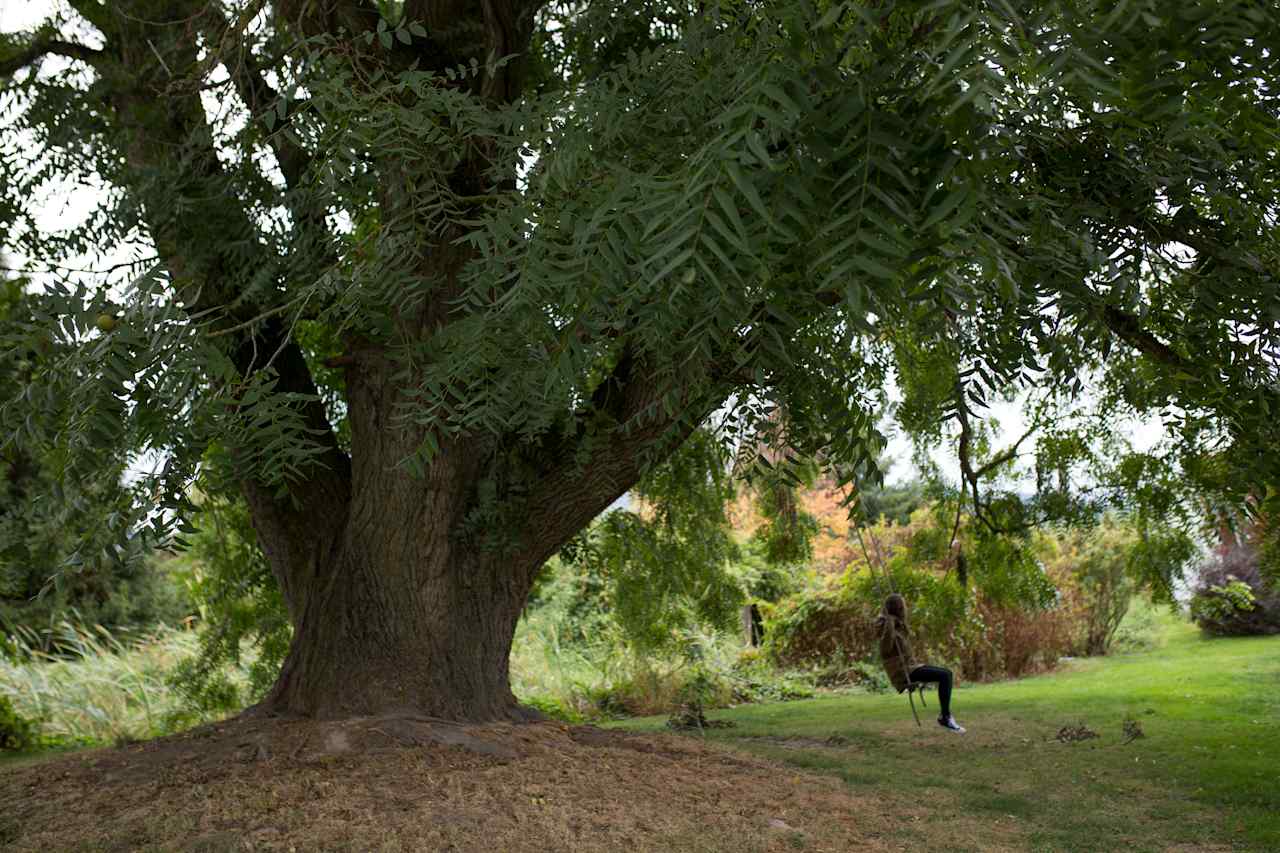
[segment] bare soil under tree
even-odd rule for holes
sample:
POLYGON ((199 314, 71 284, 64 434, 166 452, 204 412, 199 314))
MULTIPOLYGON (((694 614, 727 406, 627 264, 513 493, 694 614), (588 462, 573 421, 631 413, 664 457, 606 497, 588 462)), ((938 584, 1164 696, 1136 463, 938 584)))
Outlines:
POLYGON ((144 743, 80 753, 6 772, 0 780, 0 846, 9 851, 87 850, 100 851, 419 851, 811 850, 828 851, 895 849, 893 825, 912 816, 870 794, 851 795, 838 779, 817 776, 682 736, 630 734, 556 723, 461 725, 424 717, 384 716, 332 721, 243 718, 144 743))

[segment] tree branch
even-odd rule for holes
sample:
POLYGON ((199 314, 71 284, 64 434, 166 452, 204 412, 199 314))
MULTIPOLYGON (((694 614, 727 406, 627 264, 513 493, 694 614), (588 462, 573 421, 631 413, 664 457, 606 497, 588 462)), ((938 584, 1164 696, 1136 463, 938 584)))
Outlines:
MULTIPOLYGON (((228 355, 237 372, 247 377, 269 366, 275 371, 274 390, 294 396, 296 411, 322 450, 283 495, 251 474, 241 483, 261 542, 275 566, 302 573, 321 564, 326 550, 341 530, 351 495, 350 460, 337 440, 302 351, 279 309, 261 304, 245 292, 256 278, 272 276, 283 264, 263 241, 255 221, 227 188, 230 182, 215 147, 196 81, 200 73, 198 34, 211 27, 203 0, 190 0, 190 8, 169 8, 174 15, 189 12, 178 27, 171 22, 149 22, 113 11, 107 35, 111 65, 103 76, 104 117, 124 141, 118 147, 126 177, 143 220, 189 316, 218 316, 223 329, 248 324, 226 338, 228 355), (314 528, 317 517, 329 520, 322 532, 314 528), (210 245, 211 234, 221 242, 210 245)), ((290 587, 290 578, 277 573, 292 611, 297 609, 303 593, 290 587)))
POLYGON ((1191 366, 1190 362, 1142 327, 1138 318, 1113 306, 1108 305, 1103 307, 1102 318, 1107 328, 1123 341, 1159 363, 1170 367, 1187 368, 1191 366))
POLYGON ((573 438, 563 444, 546 465, 524 504, 523 543, 538 559, 534 569, 639 480, 645 468, 645 452, 668 440, 678 447, 713 408, 710 399, 715 394, 700 394, 691 386, 679 391, 669 378, 663 379, 645 359, 620 359, 621 375, 615 370, 615 386, 608 396, 610 415, 616 422, 609 428, 593 432, 587 424, 580 425, 573 438), (679 400, 669 408, 663 404, 664 395, 677 390, 679 400))
POLYGON ((52 37, 33 36, 30 44, 15 56, 0 59, 0 78, 6 78, 50 55, 56 55, 79 60, 94 67, 103 55, 102 51, 83 45, 52 37))
POLYGON ((1191 248, 1201 257, 1241 271, 1252 276, 1266 273, 1266 267, 1258 258, 1233 246, 1227 248, 1233 241, 1226 232, 1229 226, 1209 220, 1188 204, 1183 206, 1171 217, 1166 220, 1147 217, 1130 217, 1127 223, 1145 236, 1163 244, 1179 243, 1191 248))
POLYGON ((1040 422, 1037 418, 1028 429, 1010 446, 977 469, 974 473, 976 477, 980 478, 1001 465, 1011 460, 1017 455, 1019 446, 1039 428, 1040 422))
POLYGON ((335 34, 342 30, 353 35, 375 29, 381 15, 375 4, 360 0, 278 0, 273 5, 277 20, 296 26, 306 36, 335 34))
POLYGON ((971 489, 975 513, 981 517, 978 487, 978 478, 972 467, 971 454, 972 431, 968 416, 967 405, 965 398, 963 381, 957 378, 956 385, 956 416, 961 430, 958 447, 958 456, 963 480, 971 489))
POLYGON ((956 379, 956 414, 961 430, 958 453, 962 479, 961 496, 958 500, 957 513, 950 542, 954 544, 960 523, 960 516, 964 501, 963 495, 965 488, 969 489, 975 516, 991 534, 999 535, 1029 530, 1033 525, 1025 523, 1008 527, 1000 527, 988 516, 980 499, 980 478, 986 473, 1015 456, 1019 445, 1038 428, 1038 420, 1009 448, 975 470, 972 461, 972 432, 965 400, 963 380, 956 379))
MULTIPOLYGON (((281 96, 267 81, 251 52, 240 43, 247 16, 243 15, 236 22, 230 22, 218 15, 207 31, 212 62, 220 61, 227 70, 234 86, 255 120, 277 103, 281 96), (234 57, 224 50, 228 46, 239 49, 234 57)), ((312 159, 307 151, 293 142, 284 133, 274 132, 267 138, 289 188, 296 189, 312 159)), ((291 106, 279 126, 285 127, 300 108, 300 104, 291 106)))

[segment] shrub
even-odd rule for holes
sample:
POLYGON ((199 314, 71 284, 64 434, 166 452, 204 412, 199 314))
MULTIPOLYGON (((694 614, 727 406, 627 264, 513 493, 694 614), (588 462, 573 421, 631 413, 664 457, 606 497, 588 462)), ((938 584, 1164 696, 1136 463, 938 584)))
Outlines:
POLYGON ((1190 605, 1191 618, 1207 633, 1221 636, 1266 635, 1280 633, 1280 592, 1265 581, 1260 571, 1257 549, 1249 544, 1241 544, 1217 555, 1199 568, 1198 579, 1190 605))
POLYGON ((766 628, 764 646, 773 662, 782 666, 813 666, 835 657, 850 655, 859 658, 871 656, 875 647, 874 619, 875 613, 870 604, 850 594, 846 585, 820 587, 800 592, 771 607, 763 607, 766 628))
POLYGON ((740 655, 727 674, 732 690, 733 701, 741 703, 768 701, 782 701, 809 698, 815 694, 813 681, 804 674, 775 669, 756 649, 748 649, 740 655))
MULTIPOLYGON (((964 677, 973 680, 1004 676, 1013 677, 1052 666, 1067 646, 1070 631, 1066 612, 1060 610, 1004 604, 980 593, 968 597, 954 576, 946 577, 904 566, 902 560, 893 576, 893 587, 910 601, 914 657, 956 667, 964 677)), ((835 671, 844 666, 849 681, 877 683, 865 677, 868 669, 858 663, 873 662, 878 668, 878 639, 875 624, 881 602, 880 586, 868 571, 854 567, 832 585, 796 595, 769 610, 765 644, 772 658, 782 666, 807 666, 819 674, 820 683, 839 683, 835 671)))
POLYGON ((834 689, 857 687, 873 693, 887 692, 891 685, 881 665, 875 661, 851 659, 844 655, 838 655, 806 671, 805 675, 816 687, 834 689))
POLYGON ((1060 589, 1060 605, 1068 614, 1070 626, 1068 647, 1071 653, 1081 655, 1105 655, 1111 651, 1135 595, 1144 589, 1154 596, 1168 601, 1167 578, 1181 575, 1181 568, 1192 554, 1193 544, 1186 534, 1176 529, 1153 526, 1141 527, 1130 520, 1107 515, 1095 525, 1084 528, 1047 530, 1038 535, 1037 546, 1048 572, 1060 589))
POLYGON ((0 694, 0 751, 20 751, 32 748, 38 742, 38 727, 35 722, 20 716, 7 696, 0 694))
POLYGON ((1060 607, 1044 608, 1029 608, 997 603, 980 596, 975 603, 974 609, 979 630, 970 629, 962 639, 960 655, 960 671, 970 678, 1006 677, 1013 678, 1052 668, 1070 647, 1073 625, 1068 612, 1060 607))
POLYGON ((766 609, 766 650, 779 665, 808 667, 828 679, 837 674, 825 671, 841 662, 878 662, 878 639, 874 623, 884 598, 891 590, 901 594, 909 601, 914 657, 954 668, 969 680, 1018 675, 1052 666, 1068 645, 1069 615, 1056 606, 1056 589, 1025 543, 972 534, 962 538, 968 556, 963 580, 950 547, 950 532, 928 507, 914 515, 909 525, 879 524, 869 529, 870 551, 884 561, 883 568, 872 569, 865 559, 853 562, 843 574, 812 583, 809 588, 766 609))
POLYGON ((229 499, 203 496, 187 552, 175 561, 180 566, 200 618, 198 651, 180 663, 169 676, 169 684, 184 701, 173 724, 227 714, 261 698, 275 681, 293 634, 280 590, 258 543, 245 502, 240 498, 229 499))
POLYGON ((578 552, 572 552, 568 555, 552 557, 539 571, 537 583, 537 596, 526 605, 525 618, 550 616, 560 643, 576 645, 588 645, 616 632, 616 623, 612 616, 611 590, 600 561, 578 552))
POLYGON ((1137 586, 1128 570, 1127 555, 1137 538, 1133 530, 1107 517, 1097 527, 1047 532, 1040 539, 1042 552, 1061 589, 1063 606, 1071 612, 1074 626, 1069 645, 1073 654, 1093 656, 1107 654, 1137 586))

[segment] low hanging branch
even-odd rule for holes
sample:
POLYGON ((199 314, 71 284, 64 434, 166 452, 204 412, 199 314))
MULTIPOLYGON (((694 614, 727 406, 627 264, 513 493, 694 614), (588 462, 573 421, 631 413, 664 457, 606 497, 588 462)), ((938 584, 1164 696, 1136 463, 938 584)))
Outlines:
POLYGON ((49 36, 37 36, 27 45, 8 57, 0 58, 0 78, 7 78, 51 55, 64 57, 81 61, 94 66, 103 55, 102 51, 80 44, 49 36))

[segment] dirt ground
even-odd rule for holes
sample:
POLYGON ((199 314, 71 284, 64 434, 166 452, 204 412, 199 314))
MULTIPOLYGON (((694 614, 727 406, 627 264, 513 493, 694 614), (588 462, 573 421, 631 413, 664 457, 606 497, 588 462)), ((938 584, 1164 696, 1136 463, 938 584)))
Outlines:
POLYGON ((399 716, 332 721, 250 719, 203 727, 180 735, 119 748, 85 752, 4 772, 0 782, 0 849, 15 851, 459 851, 833 851, 902 849, 894 824, 919 818, 870 794, 852 794, 842 783, 676 735, 639 735, 551 723, 462 726, 428 718, 399 716))

